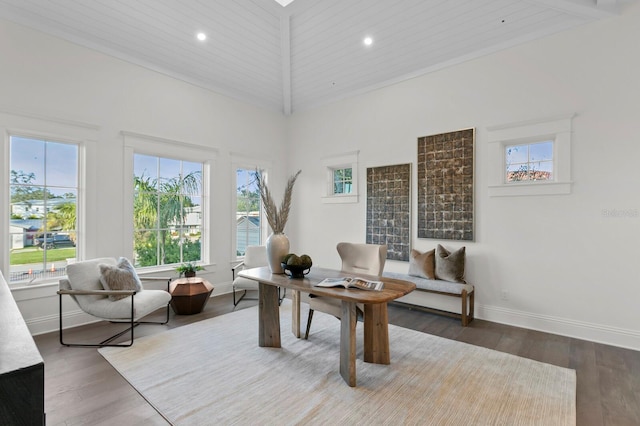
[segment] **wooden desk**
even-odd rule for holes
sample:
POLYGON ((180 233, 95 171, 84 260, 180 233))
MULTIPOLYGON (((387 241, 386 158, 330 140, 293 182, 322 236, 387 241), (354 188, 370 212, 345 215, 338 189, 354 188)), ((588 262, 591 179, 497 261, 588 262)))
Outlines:
POLYGON ((296 337, 300 337, 300 292, 305 292, 320 296, 336 298, 342 300, 342 310, 340 342, 340 372, 344 380, 351 386, 356 386, 355 362, 356 358, 356 303, 364 303, 364 361, 379 364, 390 364, 387 303, 409 293, 415 289, 415 284, 406 281, 384 277, 369 276, 357 274, 362 277, 385 282, 384 290, 379 292, 353 289, 313 287, 325 278, 347 277, 356 275, 334 270, 314 267, 304 278, 292 279, 282 274, 272 274, 268 266, 242 270, 238 275, 259 282, 259 347, 281 347, 278 296, 277 287, 292 289, 292 332, 296 337))

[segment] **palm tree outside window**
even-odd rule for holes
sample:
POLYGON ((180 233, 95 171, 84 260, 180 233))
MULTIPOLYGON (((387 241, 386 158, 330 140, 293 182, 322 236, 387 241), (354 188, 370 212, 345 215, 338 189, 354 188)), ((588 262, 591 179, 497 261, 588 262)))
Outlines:
POLYGON ((202 184, 203 164, 201 163, 141 154, 134 154, 134 259, 136 267, 142 267, 177 264, 187 262, 197 262, 202 260, 202 207, 203 191, 202 184))

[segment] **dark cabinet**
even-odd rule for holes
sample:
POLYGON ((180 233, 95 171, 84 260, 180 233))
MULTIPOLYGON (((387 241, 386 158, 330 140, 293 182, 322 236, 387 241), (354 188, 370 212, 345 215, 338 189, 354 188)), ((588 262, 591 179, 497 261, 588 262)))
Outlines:
POLYGON ((0 425, 45 425, 44 402, 44 362, 27 327, 21 314, 4 278, 0 272, 0 425))

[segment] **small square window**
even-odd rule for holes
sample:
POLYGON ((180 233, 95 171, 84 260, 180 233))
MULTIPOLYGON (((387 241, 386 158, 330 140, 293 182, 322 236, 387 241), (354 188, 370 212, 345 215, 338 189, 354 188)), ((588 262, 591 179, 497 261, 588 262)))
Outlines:
POLYGON ((342 168, 338 169, 333 169, 333 195, 351 194, 353 189, 352 168, 342 168))
POLYGON ((513 182, 532 181, 553 181, 553 140, 546 141, 528 144, 510 145, 505 145, 505 182, 509 183, 513 182))
POLYGON ((573 114, 568 115, 488 127, 488 170, 489 196, 531 196, 565 194, 571 193, 571 133, 573 114))
POLYGON ((358 203, 358 151, 331 156, 321 159, 326 171, 326 183, 324 195, 322 199, 324 203, 358 203))

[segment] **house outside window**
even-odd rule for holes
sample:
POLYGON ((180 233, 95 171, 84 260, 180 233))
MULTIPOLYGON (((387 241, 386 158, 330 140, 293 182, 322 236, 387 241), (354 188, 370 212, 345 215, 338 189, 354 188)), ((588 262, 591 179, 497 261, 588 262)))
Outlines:
POLYGON ((77 144, 16 135, 11 135, 9 143, 9 166, 10 220, 9 225, 10 245, 9 262, 10 266, 9 282, 25 284, 55 279, 66 274, 66 265, 77 258, 78 230, 78 216, 79 148, 77 144))
POLYGON ((134 202, 133 210, 134 234, 134 260, 136 267, 148 267, 202 260, 203 204, 203 189, 202 185, 203 163, 187 161, 171 158, 139 154, 134 154, 133 168, 134 202))
POLYGON ((550 181, 554 180, 553 171, 554 164, 553 159, 554 142, 551 139, 547 141, 527 144, 513 145, 505 145, 505 161, 506 167, 505 182, 511 182, 534 181, 550 181))
POLYGON ((245 256, 246 247, 250 245, 260 245, 262 238, 261 205, 261 201, 256 178, 256 173, 255 169, 249 169, 240 167, 236 169, 236 213, 235 217, 236 223, 236 256, 239 258, 245 256))

